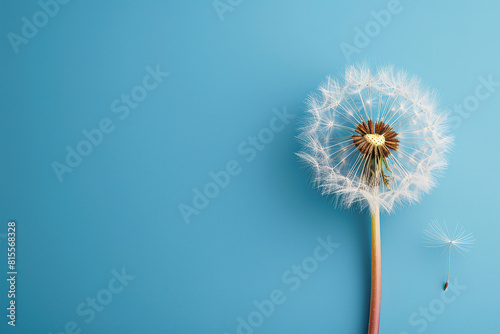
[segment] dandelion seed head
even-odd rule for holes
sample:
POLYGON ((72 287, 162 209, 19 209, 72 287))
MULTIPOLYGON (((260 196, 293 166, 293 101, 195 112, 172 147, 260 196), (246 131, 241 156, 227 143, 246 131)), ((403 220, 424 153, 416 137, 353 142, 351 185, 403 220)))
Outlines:
POLYGON ((362 209, 367 207, 371 210, 378 208, 390 213, 398 204, 417 202, 424 193, 428 193, 436 184, 436 179, 447 166, 446 154, 452 143, 452 137, 448 135, 447 117, 436 108, 435 95, 431 91, 423 89, 419 79, 391 66, 386 66, 373 71, 367 65, 353 65, 347 67, 344 75, 340 78, 329 77, 320 85, 318 93, 312 93, 307 100, 308 108, 304 124, 298 137, 302 144, 302 148, 298 155, 311 169, 313 182, 324 195, 334 195, 338 204, 347 208, 357 204, 362 209))

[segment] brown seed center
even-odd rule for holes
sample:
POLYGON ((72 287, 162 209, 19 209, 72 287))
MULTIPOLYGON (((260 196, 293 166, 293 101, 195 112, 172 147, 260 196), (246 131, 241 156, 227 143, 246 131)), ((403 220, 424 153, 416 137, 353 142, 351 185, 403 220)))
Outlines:
POLYGON ((387 173, 392 173, 386 158, 390 156, 392 151, 397 151, 399 144, 398 135, 389 124, 386 124, 382 121, 378 121, 374 124, 371 119, 366 122, 359 123, 354 130, 360 135, 353 135, 352 138, 354 144, 363 155, 365 162, 362 171, 362 178, 370 185, 379 187, 380 181, 390 190, 390 175, 387 173))
POLYGON ((382 121, 379 121, 374 124, 372 120, 368 120, 368 122, 363 122, 358 124, 354 131, 360 135, 353 135, 352 137, 354 145, 368 158, 372 159, 385 158, 391 154, 391 151, 398 151, 399 141, 397 138, 398 133, 394 131, 392 127, 382 121))

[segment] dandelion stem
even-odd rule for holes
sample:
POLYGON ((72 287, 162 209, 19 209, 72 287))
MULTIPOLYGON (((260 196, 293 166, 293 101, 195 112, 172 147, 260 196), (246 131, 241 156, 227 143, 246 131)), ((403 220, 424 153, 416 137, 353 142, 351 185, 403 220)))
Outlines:
POLYGON ((449 262, 448 273, 447 280, 445 284, 444 289, 446 291, 448 287, 449 283, 450 272, 451 264, 451 249, 452 243, 450 240, 449 253, 449 262))
POLYGON ((371 214, 371 248, 372 260, 371 283, 371 287, 370 310, 368 334, 379 334, 380 313, 381 291, 381 253, 380 230, 380 217, 379 208, 377 207, 371 214))

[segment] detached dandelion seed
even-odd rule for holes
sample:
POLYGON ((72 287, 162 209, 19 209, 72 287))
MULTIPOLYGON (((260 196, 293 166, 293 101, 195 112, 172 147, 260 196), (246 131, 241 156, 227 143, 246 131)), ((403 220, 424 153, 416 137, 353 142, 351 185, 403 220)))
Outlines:
POLYGON ((422 194, 427 193, 436 185, 436 178, 447 167, 446 154, 453 140, 447 133, 448 129, 446 116, 438 111, 433 93, 421 87, 419 79, 402 71, 395 71, 391 65, 372 71, 365 65, 347 66, 344 76, 336 79, 329 77, 320 85, 318 93, 311 94, 308 101, 308 113, 301 133, 298 137, 304 147, 297 154, 312 170, 312 182, 325 195, 334 195, 339 206, 348 208, 356 206, 361 210, 368 208, 371 214, 372 252, 372 272, 369 334, 378 333, 380 317, 381 277, 380 211, 390 213, 398 204, 418 202, 422 194))
POLYGON ((430 222, 428 229, 423 230, 424 236, 424 241, 428 247, 443 247, 448 250, 448 274, 446 282, 444 286, 444 290, 448 289, 451 266, 451 256, 454 249, 460 252, 465 253, 469 252, 475 241, 472 233, 466 234, 463 228, 457 224, 454 231, 451 234, 445 222, 441 225, 436 221, 430 222))

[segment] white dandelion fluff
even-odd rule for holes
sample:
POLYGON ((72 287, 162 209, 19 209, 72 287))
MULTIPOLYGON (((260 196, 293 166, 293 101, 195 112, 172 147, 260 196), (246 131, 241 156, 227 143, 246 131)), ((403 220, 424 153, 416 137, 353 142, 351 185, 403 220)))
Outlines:
POLYGON ((380 318, 381 279, 380 210, 391 212, 397 204, 416 202, 436 185, 436 178, 447 165, 446 154, 453 140, 447 133, 448 129, 446 115, 438 110, 434 93, 422 88, 419 79, 404 72, 394 70, 392 66, 383 67, 373 72, 365 65, 348 66, 343 77, 336 79, 329 77, 319 86, 319 91, 310 95, 308 101, 308 115, 298 137, 302 144, 302 148, 298 155, 313 171, 312 181, 324 195, 335 195, 338 204, 347 207, 358 205, 361 209, 370 208, 371 217, 372 271, 369 334, 378 333, 380 318))
POLYGON ((428 228, 423 231, 424 235, 424 241, 428 247, 444 247, 443 253, 448 248, 448 277, 444 286, 444 290, 448 288, 451 266, 451 256, 454 249, 455 249, 463 253, 469 252, 475 241, 472 233, 466 233, 464 229, 457 223, 455 229, 450 232, 445 222, 441 225, 436 220, 430 223, 428 228))
POLYGON ((419 79, 402 71, 395 71, 392 66, 383 67, 373 72, 365 65, 353 65, 346 68, 344 78, 336 79, 329 77, 319 88, 319 92, 311 95, 308 100, 308 116, 299 138, 304 147, 298 154, 313 170, 313 181, 325 195, 335 195, 340 204, 350 208, 354 204, 359 204, 362 208, 369 207, 372 212, 379 208, 390 213, 396 204, 407 202, 411 203, 419 200, 422 194, 427 193, 436 185, 436 178, 447 165, 446 154, 453 140, 447 133, 446 115, 438 111, 433 93, 422 88, 419 79))
POLYGON ((455 229, 449 230, 446 223, 440 224, 436 221, 430 223, 428 228, 423 231, 424 235, 424 241, 427 247, 439 247, 448 248, 452 251, 454 249, 466 253, 470 251, 475 241, 472 233, 466 233, 462 226, 456 223, 455 229))

